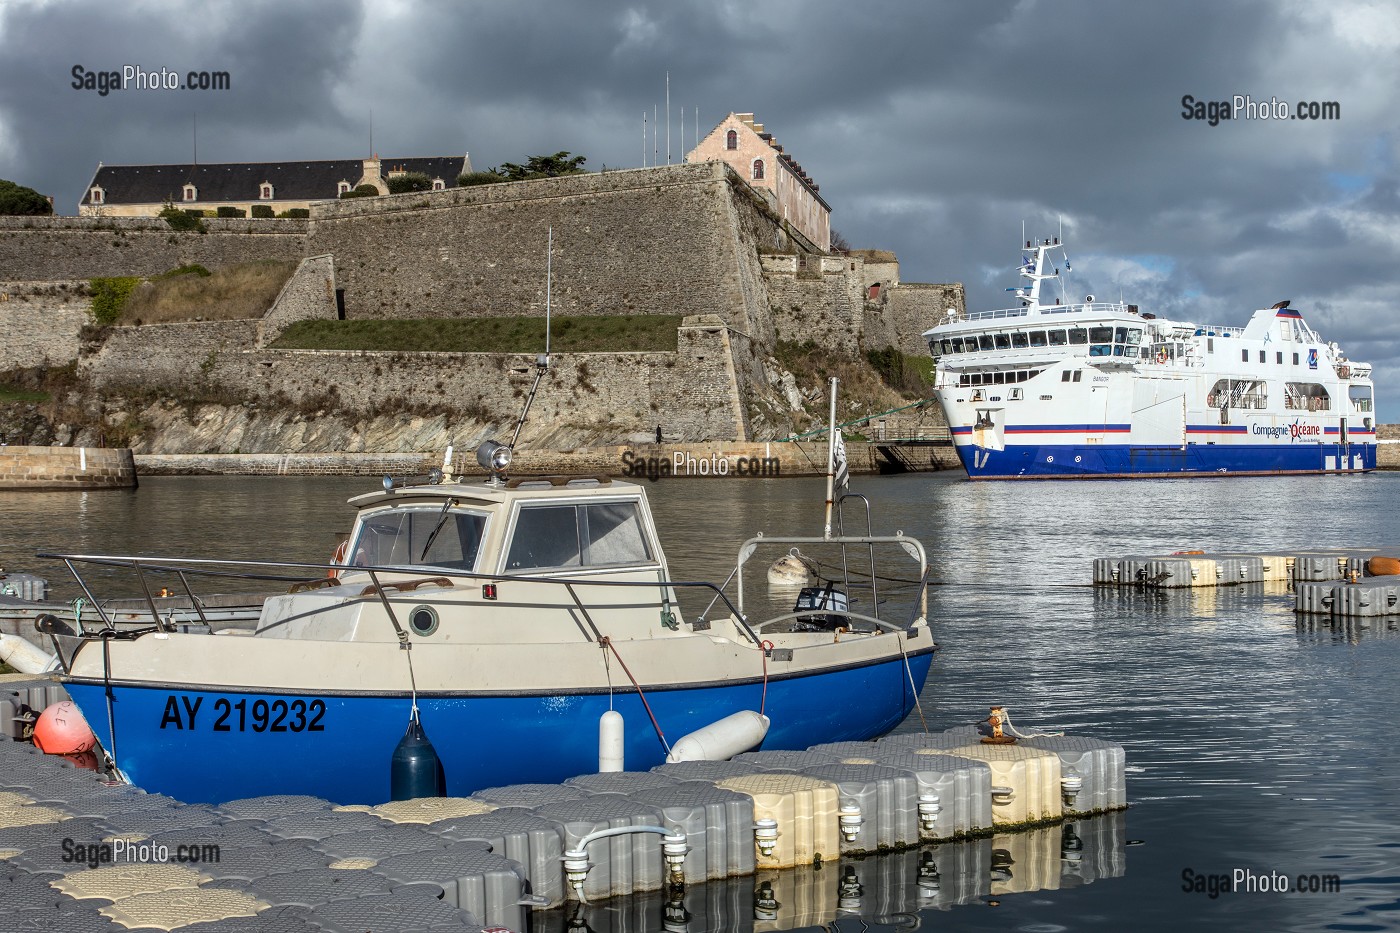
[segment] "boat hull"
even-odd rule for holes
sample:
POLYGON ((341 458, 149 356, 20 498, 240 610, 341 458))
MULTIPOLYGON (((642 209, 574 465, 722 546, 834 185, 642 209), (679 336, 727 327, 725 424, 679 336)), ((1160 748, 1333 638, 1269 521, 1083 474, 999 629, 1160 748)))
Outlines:
MULTIPOLYGON (((410 705, 408 694, 307 694, 113 683, 110 708, 103 683, 70 679, 66 686, 102 742, 113 745, 118 764, 137 787, 194 802, 213 802, 269 794, 311 794, 342 803, 376 804, 390 799, 390 757, 407 727, 410 705), (106 713, 115 711, 115 731, 106 713)), ((664 749, 635 690, 615 693, 488 695, 470 692, 418 695, 422 723, 444 764, 448 795, 465 796, 483 788, 516 783, 551 783, 598 770, 598 718, 611 707, 622 713, 626 726, 626 768, 642 771, 665 761, 664 749)), ((824 742, 869 739, 889 731, 908 715, 929 673, 933 649, 929 646, 903 657, 770 679, 765 694, 762 680, 647 689, 646 698, 668 742, 737 711, 763 709, 772 721, 763 749, 800 749, 824 742)))
POLYGON ((1356 473, 1376 470, 1377 446, 1373 443, 1302 445, 1280 445, 1209 443, 1173 447, 1091 443, 1043 443, 1007 444, 1003 450, 989 449, 955 437, 958 455, 970 479, 1146 478, 1176 476, 1203 476, 1356 473))

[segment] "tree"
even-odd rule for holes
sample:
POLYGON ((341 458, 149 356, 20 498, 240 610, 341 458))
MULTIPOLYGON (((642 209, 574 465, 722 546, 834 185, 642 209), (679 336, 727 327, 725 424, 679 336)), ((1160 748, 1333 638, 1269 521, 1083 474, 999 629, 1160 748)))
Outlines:
POLYGON ((523 180, 586 173, 581 166, 587 159, 583 156, 571 156, 570 151, 560 151, 552 155, 530 156, 524 166, 512 163, 503 163, 500 167, 490 170, 509 180, 523 180))
POLYGON ((849 252, 851 248, 849 243, 841 233, 834 228, 830 229, 830 252, 849 252))
POLYGON ((398 194, 422 191, 428 191, 432 189, 432 181, 427 174, 420 172, 408 172, 401 175, 392 175, 387 178, 387 185, 390 194, 398 194))
POLYGON ((367 183, 358 186, 351 191, 345 192, 340 195, 340 199, 351 199, 367 197, 377 197, 380 193, 377 187, 372 184, 367 183))
POLYGON ((164 219, 173 230, 188 232, 205 232, 205 227, 201 219, 191 212, 175 207, 172 203, 167 201, 157 216, 164 219))
POLYGON ((32 189, 0 178, 0 215, 49 215, 54 212, 47 198, 32 189))

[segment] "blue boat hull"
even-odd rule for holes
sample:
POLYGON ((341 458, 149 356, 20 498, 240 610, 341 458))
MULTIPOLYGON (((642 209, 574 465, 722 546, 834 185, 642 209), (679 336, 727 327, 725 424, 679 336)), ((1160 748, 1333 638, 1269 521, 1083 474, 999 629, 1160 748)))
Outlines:
POLYGON ((1189 444, 1183 447, 1149 447, 1126 444, 1008 444, 1004 450, 985 449, 970 443, 958 443, 957 451, 970 479, 1023 479, 1140 477, 1334 473, 1363 472, 1376 469, 1376 447, 1375 443, 1289 445, 1241 444, 1189 444))
MULTIPOLYGON (((409 701, 407 695, 310 695, 230 692, 183 687, 112 684, 117 763, 138 787, 193 802, 214 802, 270 794, 312 794, 340 803, 377 804, 390 799, 390 757, 408 725, 409 701)), ((626 765, 629 770, 645 770, 664 761, 662 745, 636 693, 560 695, 476 695, 464 693, 419 696, 422 723, 444 764, 449 796, 465 796, 486 787, 518 783, 551 783, 598 770, 598 717, 611 706, 623 714, 626 726, 626 765)), ((902 658, 768 681, 765 711, 772 721, 764 749, 801 749, 824 742, 875 738, 893 728, 912 710, 915 698, 910 679, 922 689, 931 665, 933 648, 910 654, 908 671, 902 658)), ((740 710, 759 710, 763 683, 751 682, 647 690, 647 701, 669 741, 740 710)), ((66 686, 104 745, 112 744, 105 687, 99 682, 70 682, 66 686)))

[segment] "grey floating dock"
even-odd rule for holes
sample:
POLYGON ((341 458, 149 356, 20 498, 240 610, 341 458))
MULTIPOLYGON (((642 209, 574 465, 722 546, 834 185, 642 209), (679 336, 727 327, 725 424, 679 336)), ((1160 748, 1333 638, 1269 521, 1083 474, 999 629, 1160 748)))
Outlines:
MULTIPOLYGON (((560 785, 513 785, 486 789, 470 798, 429 798, 370 807, 341 807, 317 797, 278 795, 199 806, 100 782, 97 775, 9 738, 0 738, 0 892, 14 915, 36 929, 194 928, 202 933, 436 929, 480 932, 481 924, 551 931, 557 911, 530 912, 581 900, 565 878, 563 855, 593 833, 626 830, 588 843, 583 901, 629 896, 605 915, 622 919, 639 903, 671 915, 710 916, 718 927, 759 918, 762 928, 825 925, 839 914, 877 919, 899 910, 946 906, 997 893, 1086 882, 1122 873, 1121 818, 1082 816, 1127 806, 1122 747, 1087 737, 1041 737, 1012 746, 979 745, 975 730, 965 727, 939 733, 894 735, 877 742, 839 742, 799 752, 754 752, 728 762, 684 762, 641 772, 588 775, 560 785), (61 841, 96 844, 116 838, 156 846, 217 846, 217 858, 200 864, 139 864, 107 873, 71 859, 61 841), (659 834, 645 826, 684 836, 687 851, 677 857, 687 888, 675 888, 659 834), (1051 812, 1068 820, 1029 832, 1003 833, 1009 822, 1036 822, 1051 812), (857 857, 898 858, 900 870, 877 873, 857 857), (1082 782, 1072 796, 1062 774, 1082 782), (993 801, 1009 794, 1020 809, 993 801), (1007 857, 1019 867, 1006 876, 1007 857)), ((47 685, 6 685, 10 697, 50 699, 47 685)), ((611 922, 600 912, 589 919, 598 932, 611 922)))

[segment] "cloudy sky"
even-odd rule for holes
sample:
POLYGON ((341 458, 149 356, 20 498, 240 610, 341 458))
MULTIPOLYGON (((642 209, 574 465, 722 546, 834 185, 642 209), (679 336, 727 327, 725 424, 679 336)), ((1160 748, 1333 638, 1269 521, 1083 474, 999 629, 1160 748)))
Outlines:
POLYGON ((872 2, 681 0, 662 2, 284 2, 0 2, 0 175, 56 196, 60 212, 72 213, 97 163, 180 162, 190 158, 192 117, 197 111, 201 162, 362 157, 368 150, 371 110, 375 149, 386 155, 470 154, 478 168, 563 149, 587 156, 590 169, 642 164, 642 114, 665 109, 665 75, 671 73, 671 160, 680 161, 683 106, 685 145, 729 111, 752 111, 821 186, 837 228, 853 246, 894 249, 906 281, 963 281, 972 309, 1002 306, 1022 230, 1053 236, 1062 218, 1074 265, 1071 293, 1125 298, 1159 314, 1241 325, 1252 310, 1288 297, 1326 337, 1376 364, 1381 420, 1400 421, 1400 198, 1400 20, 1393 3, 1367 0, 1137 3, 1069 0, 872 2), (228 91, 82 91, 71 88, 75 64, 91 72, 136 67, 230 72, 228 91), (1339 120, 1184 120, 1182 97, 1208 101, 1337 102, 1339 120))

